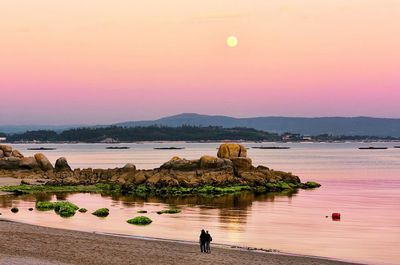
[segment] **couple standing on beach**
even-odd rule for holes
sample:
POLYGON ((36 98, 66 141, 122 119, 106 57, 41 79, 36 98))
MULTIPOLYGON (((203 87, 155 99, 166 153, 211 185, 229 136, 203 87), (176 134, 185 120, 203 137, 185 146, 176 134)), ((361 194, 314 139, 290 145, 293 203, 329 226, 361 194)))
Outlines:
POLYGON ((211 236, 208 232, 203 229, 201 230, 200 239, 200 248, 202 253, 211 253, 210 244, 211 240, 212 242, 212 238, 211 236))

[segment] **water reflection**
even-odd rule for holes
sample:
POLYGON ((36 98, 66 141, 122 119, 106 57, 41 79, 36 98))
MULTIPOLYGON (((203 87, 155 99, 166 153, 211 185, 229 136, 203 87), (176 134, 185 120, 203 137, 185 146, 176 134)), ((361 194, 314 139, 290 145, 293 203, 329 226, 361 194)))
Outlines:
MULTIPOLYGON (((187 209, 194 208, 198 209, 197 218, 206 222, 211 217, 217 216, 222 228, 229 230, 241 230, 241 227, 234 224, 245 224, 254 202, 274 202, 276 197, 281 197, 289 199, 298 192, 284 193, 277 193, 257 194, 250 192, 243 192, 238 194, 230 194, 218 196, 206 196, 202 195, 179 197, 169 197, 141 196, 114 194, 112 195, 87 193, 87 195, 93 195, 102 198, 110 203, 109 207, 120 209, 120 210, 136 208, 142 208, 148 205, 157 206, 167 208, 176 208, 187 209), (210 214, 211 209, 215 210, 210 214)), ((8 195, 0 196, 0 204, 1 208, 5 208, 18 207, 24 202, 32 204, 30 207, 37 201, 59 201, 72 199, 75 203, 84 207, 87 196, 80 196, 86 193, 36 193, 38 194, 14 195, 8 195)))

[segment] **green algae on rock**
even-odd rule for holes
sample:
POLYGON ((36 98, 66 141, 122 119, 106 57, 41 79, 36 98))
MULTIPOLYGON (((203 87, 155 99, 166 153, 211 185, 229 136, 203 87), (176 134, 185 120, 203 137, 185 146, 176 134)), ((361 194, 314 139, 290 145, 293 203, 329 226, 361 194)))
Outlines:
POLYGON ((94 212, 92 214, 99 217, 107 217, 109 214, 109 209, 107 208, 101 208, 99 209, 98 209, 94 212))
POLYGON ((165 210, 157 211, 157 214, 176 214, 181 212, 181 210, 179 209, 169 209, 165 210))
POLYGON ((150 218, 149 218, 145 216, 137 216, 137 217, 127 220, 127 223, 131 224, 140 225, 147 225, 153 222, 152 221, 150 218))

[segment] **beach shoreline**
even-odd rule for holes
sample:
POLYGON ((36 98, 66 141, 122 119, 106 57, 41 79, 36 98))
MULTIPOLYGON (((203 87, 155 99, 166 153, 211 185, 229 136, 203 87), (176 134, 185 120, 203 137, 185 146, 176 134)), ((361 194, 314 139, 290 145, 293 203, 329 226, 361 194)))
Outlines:
POLYGON ((0 262, 10 262, 10 264, 26 264, 30 265, 39 264, 155 264, 204 264, 204 262, 212 264, 227 264, 231 265, 242 264, 261 264, 327 264, 331 265, 358 264, 354 263, 321 257, 306 256, 287 253, 261 251, 220 244, 213 244, 213 250, 211 254, 201 254, 195 241, 188 241, 141 237, 117 234, 79 231, 46 227, 17 222, 2 218, 0 218, 0 232, 6 240, 2 240, 0 244, 0 262))

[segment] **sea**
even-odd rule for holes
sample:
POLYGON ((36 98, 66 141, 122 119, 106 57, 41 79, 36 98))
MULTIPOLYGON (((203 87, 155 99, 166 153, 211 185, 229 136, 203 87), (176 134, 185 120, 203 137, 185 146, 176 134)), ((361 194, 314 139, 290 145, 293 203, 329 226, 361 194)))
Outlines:
MULTIPOLYGON (((43 226, 126 236, 197 242, 200 230, 205 228, 212 235, 214 244, 247 248, 256 248, 268 251, 329 258, 371 264, 400 264, 400 148, 393 148, 400 143, 386 142, 297 143, 243 142, 254 165, 263 165, 273 169, 287 171, 299 176, 303 182, 316 181, 323 185, 319 189, 299 190, 291 194, 255 194, 247 192, 216 197, 201 196, 161 198, 157 197, 113 196, 89 193, 70 193, 27 195, 0 195, 0 211, 2 218, 43 226), (67 200, 88 209, 87 213, 76 213, 72 218, 62 218, 53 212, 28 211, 39 200, 67 200), (149 216, 153 221, 149 226, 128 225, 127 220, 139 215, 149 216), (110 208, 110 215, 105 218, 98 218, 90 213, 101 207, 110 208), (178 208, 182 211, 177 214, 157 214, 161 209, 178 208), (380 150, 359 150, 369 146, 388 147, 380 150), (289 147, 289 149, 255 149, 261 147, 289 147), (332 213, 340 213, 340 220, 332 219, 332 213), (9 210, 14 206, 21 210, 15 214, 9 210), (147 210, 146 214, 138 214, 138 210, 147 210)), ((29 149, 42 147, 55 149, 41 151, 54 163, 57 158, 66 157, 72 168, 113 168, 132 163, 139 169, 149 169, 158 167, 174 156, 190 159, 197 159, 204 154, 216 156, 219 143, 155 142, 140 143, 92 144, 81 143, 71 144, 14 144, 13 148, 21 151, 26 156, 39 152, 29 149), (106 149, 115 146, 124 147, 129 149, 106 149), (155 148, 181 147, 173 150, 155 148)))

